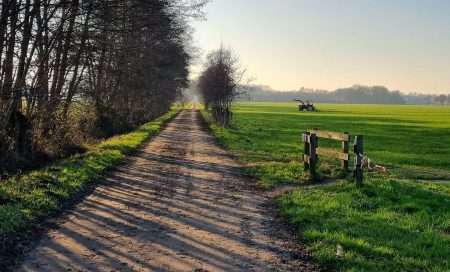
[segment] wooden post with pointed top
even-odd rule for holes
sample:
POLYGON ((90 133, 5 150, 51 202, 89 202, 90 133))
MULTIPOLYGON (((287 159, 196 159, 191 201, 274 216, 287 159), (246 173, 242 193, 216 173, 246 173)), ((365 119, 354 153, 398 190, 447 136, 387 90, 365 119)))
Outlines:
MULTIPOLYGON (((347 154, 349 153, 349 142, 348 140, 344 140, 343 142, 342 140, 342 153, 347 154)), ((349 161, 348 159, 346 160, 341 160, 341 164, 342 168, 344 171, 348 171, 349 165, 349 161)), ((348 131, 343 134, 348 135, 347 137, 350 138, 348 131)))
POLYGON ((314 133, 309 132, 305 132, 303 135, 304 145, 304 155, 303 159, 304 163, 304 167, 305 171, 309 171, 311 179, 311 180, 315 180, 316 178, 317 151, 316 150, 318 145, 317 142, 317 135, 314 133))
POLYGON ((310 136, 310 132, 307 131, 303 134, 304 150, 303 160, 304 164, 304 169, 305 171, 309 170, 310 166, 309 162, 310 150, 310 140, 309 142, 310 136))
POLYGON ((355 159, 355 163, 354 176, 357 184, 361 185, 363 182, 363 176, 364 178, 363 171, 364 150, 363 139, 363 135, 359 135, 355 137, 354 147, 355 159))

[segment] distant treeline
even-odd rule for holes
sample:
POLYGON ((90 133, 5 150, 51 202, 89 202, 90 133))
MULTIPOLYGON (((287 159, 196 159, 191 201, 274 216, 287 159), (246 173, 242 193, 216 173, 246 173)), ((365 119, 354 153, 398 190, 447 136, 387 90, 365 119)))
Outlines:
POLYGON ((355 85, 351 87, 338 89, 334 91, 308 89, 302 88, 295 91, 276 91, 267 86, 253 85, 243 87, 245 90, 238 99, 243 101, 291 101, 295 99, 309 100, 314 102, 329 103, 354 103, 377 104, 450 104, 450 95, 440 95, 408 94, 404 94, 398 91, 392 91, 383 86, 369 86, 355 85))

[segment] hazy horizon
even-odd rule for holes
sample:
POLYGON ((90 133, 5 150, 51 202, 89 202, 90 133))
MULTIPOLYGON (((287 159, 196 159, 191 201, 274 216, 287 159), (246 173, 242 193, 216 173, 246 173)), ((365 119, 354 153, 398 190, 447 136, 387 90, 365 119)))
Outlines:
POLYGON ((369 87, 386 87, 390 92, 398 91, 403 95, 437 95, 446 94, 450 95, 450 92, 423 92, 407 91, 395 89, 392 89, 387 86, 385 86, 378 84, 373 85, 357 84, 330 89, 315 88, 311 88, 303 86, 296 89, 276 89, 269 85, 259 84, 257 82, 253 83, 253 82, 249 84, 244 84, 245 86, 249 86, 260 87, 266 90, 266 91, 281 92, 293 92, 302 91, 301 87, 305 91, 323 91, 332 92, 336 91, 340 89, 347 89, 352 88, 358 86, 369 87))
MULTIPOLYGON (((275 90, 296 90, 300 88, 333 90, 358 84, 370 86, 379 85, 406 93, 412 92, 429 94, 450 93, 450 15, 450 1, 433 0, 429 1, 409 0, 390 1, 384 0, 349 0, 344 2, 339 0, 317 1, 287 0, 282 2, 271 0, 213 0, 206 8, 206 21, 194 22, 194 44, 205 53, 219 47, 221 43, 233 49, 240 58, 241 63, 248 71, 248 76, 255 78, 253 84, 270 86, 275 90)), ((194 72, 199 70, 198 65, 193 68, 194 72)))

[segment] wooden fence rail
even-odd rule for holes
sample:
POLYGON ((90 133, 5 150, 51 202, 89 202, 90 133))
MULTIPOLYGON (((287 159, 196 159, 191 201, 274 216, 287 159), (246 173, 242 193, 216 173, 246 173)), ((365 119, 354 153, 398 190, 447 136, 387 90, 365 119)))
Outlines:
MULTIPOLYGON (((324 131, 316 129, 311 129, 313 130, 307 131, 303 134, 304 150, 304 154, 303 158, 305 170, 309 171, 312 179, 316 179, 316 167, 319 156, 322 156, 337 159, 341 161, 341 166, 344 171, 349 171, 350 152, 349 148, 351 136, 348 132, 343 133, 328 131, 324 131), (341 141, 341 150, 319 147, 319 138, 341 141)), ((355 160, 354 167, 354 176, 357 183, 363 183, 363 160, 364 156, 363 139, 363 135, 358 135, 354 137, 353 151, 355 160)))

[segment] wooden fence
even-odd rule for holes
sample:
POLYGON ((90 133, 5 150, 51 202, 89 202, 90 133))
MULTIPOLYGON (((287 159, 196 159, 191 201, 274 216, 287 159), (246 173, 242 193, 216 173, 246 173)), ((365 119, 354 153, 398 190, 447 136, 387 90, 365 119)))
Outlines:
MULTIPOLYGON (((316 167, 319 157, 322 156, 337 159, 341 161, 342 170, 349 171, 350 152, 349 148, 351 137, 350 133, 343 133, 327 131, 323 131, 316 129, 314 129, 303 133, 304 150, 304 154, 303 158, 305 169, 310 172, 312 179, 316 179, 316 167), (340 141, 341 143, 341 150, 326 148, 319 147, 319 138, 340 141)), ((353 150, 355 160, 354 167, 354 176, 357 183, 363 183, 363 160, 364 156, 363 135, 358 135, 354 137, 353 150)))

